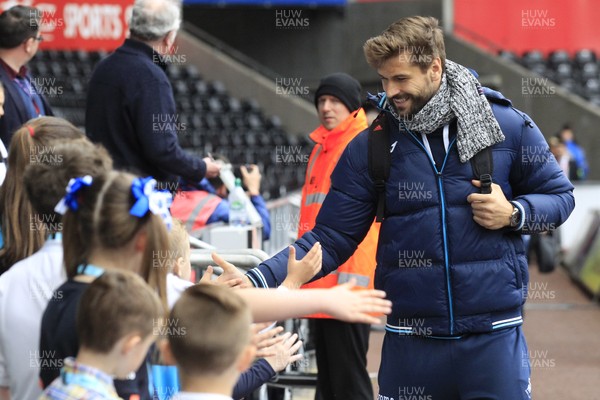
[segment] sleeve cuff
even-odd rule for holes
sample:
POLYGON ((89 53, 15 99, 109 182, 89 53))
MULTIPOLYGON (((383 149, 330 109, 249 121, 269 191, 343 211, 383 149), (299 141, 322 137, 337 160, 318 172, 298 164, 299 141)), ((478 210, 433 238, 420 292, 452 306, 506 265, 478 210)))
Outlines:
POLYGON ((260 288, 269 288, 269 286, 264 276, 258 267, 252 269, 246 273, 246 275, 250 280, 255 287, 260 288))

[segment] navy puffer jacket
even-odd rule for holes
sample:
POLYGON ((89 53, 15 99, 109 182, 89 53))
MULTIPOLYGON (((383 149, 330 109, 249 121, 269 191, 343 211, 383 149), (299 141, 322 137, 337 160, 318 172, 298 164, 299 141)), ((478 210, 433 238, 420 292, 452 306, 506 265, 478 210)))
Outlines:
MULTIPOLYGON (((485 90, 493 111, 506 138, 503 142, 493 146, 494 171, 492 180, 501 187, 507 199, 517 201, 525 215, 523 226, 517 231, 509 229, 489 230, 475 223, 467 195, 479 191, 471 182, 474 177, 471 163, 460 163, 455 141, 451 141, 443 167, 436 173, 429 155, 415 134, 400 129, 396 120, 388 118, 393 146, 391 171, 386 186, 386 217, 381 226, 377 255, 375 287, 384 290, 394 305, 385 330, 396 333, 435 336, 458 336, 469 333, 480 333, 522 324, 521 310, 527 296, 528 268, 521 234, 539 232, 555 228, 565 221, 574 207, 573 187, 555 161, 541 132, 528 116, 514 109, 501 93, 485 90)), ((350 256, 365 235, 375 216, 376 194, 368 169, 368 131, 358 135, 347 147, 331 177, 332 185, 319 214, 314 228, 295 243, 299 259, 319 240, 323 248, 323 268, 315 279, 334 270, 350 256)), ((284 250, 248 273, 249 278, 259 287, 275 287, 285 279, 288 250, 284 250)))

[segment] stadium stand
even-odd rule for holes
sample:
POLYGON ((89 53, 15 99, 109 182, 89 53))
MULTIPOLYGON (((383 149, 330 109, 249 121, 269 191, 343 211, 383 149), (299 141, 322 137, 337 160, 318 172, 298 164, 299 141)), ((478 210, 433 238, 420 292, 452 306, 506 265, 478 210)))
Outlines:
MULTIPOLYGON (((169 65, 167 72, 172 84, 178 111, 179 139, 183 149, 203 155, 210 153, 219 153, 230 159, 236 165, 256 163, 263 173, 263 198, 268 199, 278 198, 288 192, 300 188, 304 180, 303 170, 290 163, 276 163, 273 147, 279 146, 297 149, 301 152, 308 152, 311 148, 308 137, 293 135, 285 131, 278 116, 266 116, 255 99, 239 99, 231 96, 222 82, 204 80, 196 65, 169 65)), ((29 65, 33 76, 52 76, 35 82, 44 87, 44 93, 58 116, 65 118, 83 129, 85 122, 85 104, 88 81, 95 64, 108 54, 101 52, 67 51, 41 51, 29 65)))
POLYGON ((594 105, 600 107, 600 70, 595 52, 589 49, 582 49, 578 51, 571 57, 567 51, 560 49, 550 52, 546 57, 540 50, 532 50, 524 52, 521 57, 512 51, 502 50, 498 52, 498 56, 502 58, 519 64, 534 72, 555 82, 564 88, 584 98, 594 105))

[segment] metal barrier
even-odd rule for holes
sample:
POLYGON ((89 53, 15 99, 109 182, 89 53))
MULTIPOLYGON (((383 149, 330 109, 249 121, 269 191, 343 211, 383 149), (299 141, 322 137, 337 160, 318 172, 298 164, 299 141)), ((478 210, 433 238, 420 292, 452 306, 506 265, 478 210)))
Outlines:
POLYGON ((263 248, 269 255, 273 255, 295 241, 297 237, 299 218, 299 214, 301 198, 301 191, 295 191, 281 198, 267 202, 267 208, 269 211, 271 226, 270 240, 263 242, 263 248))

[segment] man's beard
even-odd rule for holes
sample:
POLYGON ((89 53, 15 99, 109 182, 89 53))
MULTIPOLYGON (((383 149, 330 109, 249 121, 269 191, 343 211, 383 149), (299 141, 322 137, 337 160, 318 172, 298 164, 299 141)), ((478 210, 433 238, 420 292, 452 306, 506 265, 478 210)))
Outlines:
POLYGON ((390 99, 389 98, 389 102, 392 106, 400 118, 405 120, 409 120, 423 108, 435 94, 435 90, 432 88, 427 88, 428 90, 424 93, 417 95, 409 94, 397 95, 390 99), (402 113, 397 108, 393 101, 396 98, 401 98, 403 97, 407 97, 407 101, 410 102, 410 108, 402 113))

